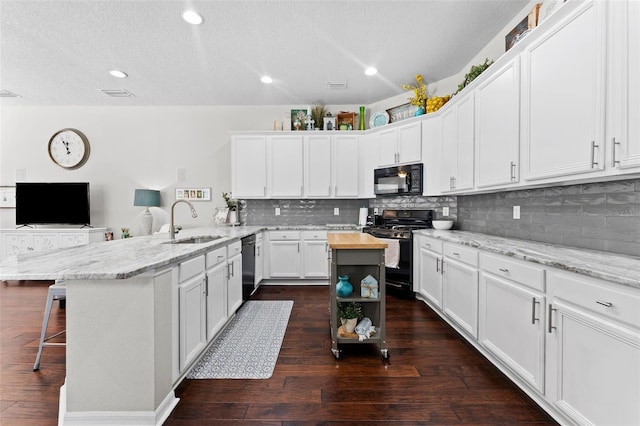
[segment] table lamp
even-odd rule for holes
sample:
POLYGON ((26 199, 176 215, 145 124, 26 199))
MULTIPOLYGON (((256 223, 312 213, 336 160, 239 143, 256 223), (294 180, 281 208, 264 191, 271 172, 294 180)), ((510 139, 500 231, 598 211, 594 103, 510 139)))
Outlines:
POLYGON ((149 207, 160 207, 160 191, 156 190, 142 189, 135 189, 134 202, 134 206, 142 206, 146 207, 141 219, 141 235, 150 235, 152 230, 153 216, 149 210, 149 207))

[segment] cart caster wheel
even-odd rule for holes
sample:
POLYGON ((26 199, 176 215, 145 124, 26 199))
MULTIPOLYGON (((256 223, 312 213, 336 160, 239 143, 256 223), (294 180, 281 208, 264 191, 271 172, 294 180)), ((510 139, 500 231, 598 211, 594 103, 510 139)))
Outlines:
POLYGON ((381 349, 381 356, 383 360, 388 360, 390 358, 390 354, 388 350, 387 349, 383 349, 382 351, 381 349))
POLYGON ((336 350, 332 349, 332 352, 334 356, 336 359, 340 359, 341 352, 340 350, 336 350))

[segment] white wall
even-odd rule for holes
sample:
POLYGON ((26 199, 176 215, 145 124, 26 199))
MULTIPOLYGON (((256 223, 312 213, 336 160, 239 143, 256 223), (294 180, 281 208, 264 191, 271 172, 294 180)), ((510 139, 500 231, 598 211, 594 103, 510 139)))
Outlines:
MULTIPOLYGON (((189 227, 211 224, 214 208, 225 205, 220 193, 231 191, 229 130, 273 130, 273 121, 290 115, 290 109, 304 106, 234 106, 102 107, 3 107, 0 114, 0 185, 15 185, 16 173, 25 172, 25 181, 90 181, 92 225, 109 227, 119 236, 121 227, 129 227, 134 236, 139 234, 138 227, 143 208, 133 206, 134 188, 146 188, 162 190, 162 207, 151 209, 154 216, 154 231, 169 220, 169 207, 175 199, 175 187, 212 187, 212 201, 194 203, 200 217, 192 219, 188 207, 181 205, 175 207, 176 223, 189 227), (55 132, 66 127, 79 129, 89 137, 91 152, 88 162, 78 170, 62 169, 51 161, 47 152, 48 141, 55 132), (177 168, 185 168, 187 178, 182 182, 177 181, 177 168)), ((0 209, 0 228, 11 228, 15 226, 15 209, 0 209)), ((357 106, 328 107, 330 111, 348 110, 357 111, 357 106)))

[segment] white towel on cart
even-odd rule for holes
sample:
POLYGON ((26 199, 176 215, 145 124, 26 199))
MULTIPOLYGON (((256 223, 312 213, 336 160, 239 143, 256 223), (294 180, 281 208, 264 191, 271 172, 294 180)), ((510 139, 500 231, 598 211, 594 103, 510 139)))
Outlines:
POLYGON ((400 249, 399 240, 395 239, 378 238, 388 244, 388 246, 385 250, 385 266, 389 268, 398 268, 399 261, 400 257, 400 249))

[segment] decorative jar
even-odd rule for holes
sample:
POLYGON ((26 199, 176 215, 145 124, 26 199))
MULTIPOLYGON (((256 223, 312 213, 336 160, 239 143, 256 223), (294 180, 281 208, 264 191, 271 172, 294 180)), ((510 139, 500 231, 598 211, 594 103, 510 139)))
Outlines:
POLYGON ((338 276, 339 281, 336 284, 336 293, 338 297, 347 297, 351 295, 353 291, 353 287, 349 280, 349 276, 345 275, 338 276))

